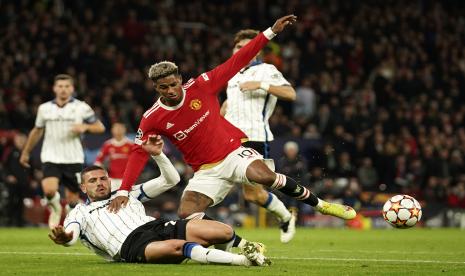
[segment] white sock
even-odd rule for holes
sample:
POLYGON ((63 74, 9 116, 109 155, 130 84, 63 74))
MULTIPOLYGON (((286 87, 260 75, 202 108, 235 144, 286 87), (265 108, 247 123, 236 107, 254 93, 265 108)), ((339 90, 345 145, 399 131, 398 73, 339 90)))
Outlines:
POLYGON ((318 198, 318 204, 314 207, 318 209, 323 207, 323 203, 326 201, 321 200, 323 199, 318 198))
POLYGON ((278 197, 272 193, 269 192, 269 198, 267 201, 266 207, 262 206, 265 208, 276 216, 282 222, 288 222, 291 218, 291 214, 282 201, 278 199, 278 197))
POLYGON ((53 208, 55 210, 59 210, 61 208, 60 201, 60 193, 57 191, 54 196, 50 199, 47 198, 47 204, 53 208))
POLYGON ((248 241, 242 238, 243 239, 239 242, 238 247, 240 249, 241 249, 245 246, 246 242, 248 241))
POLYGON ((203 247, 198 244, 194 243, 187 243, 184 247, 184 256, 198 262, 203 263, 229 264, 236 265, 246 265, 244 266, 250 265, 250 261, 243 255, 240 255, 215 249, 208 249, 203 247))

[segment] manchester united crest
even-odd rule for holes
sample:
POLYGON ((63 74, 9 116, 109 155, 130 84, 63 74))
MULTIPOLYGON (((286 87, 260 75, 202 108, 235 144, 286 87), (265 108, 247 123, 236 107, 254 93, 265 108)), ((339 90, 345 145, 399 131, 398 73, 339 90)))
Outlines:
POLYGON ((195 99, 191 101, 190 104, 190 108, 194 110, 198 110, 202 107, 202 103, 199 99, 195 99))

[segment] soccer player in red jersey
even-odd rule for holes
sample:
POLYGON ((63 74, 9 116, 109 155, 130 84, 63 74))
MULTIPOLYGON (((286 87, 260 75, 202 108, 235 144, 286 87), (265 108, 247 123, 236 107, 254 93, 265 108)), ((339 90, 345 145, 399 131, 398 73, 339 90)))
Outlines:
POLYGON ((310 205, 322 213, 336 216, 345 219, 355 218, 355 212, 351 207, 326 202, 318 198, 305 187, 297 183, 294 179, 272 171, 265 164, 261 155, 253 149, 241 146, 241 141, 247 138, 245 134, 222 117, 220 113, 220 106, 217 95, 232 77, 250 62, 267 43, 274 36, 296 21, 296 15, 287 15, 277 20, 274 25, 258 35, 225 62, 217 67, 182 85, 182 80, 175 63, 165 61, 153 65, 149 71, 149 77, 154 82, 155 90, 161 95, 156 103, 144 113, 124 175, 122 186, 108 207, 110 211, 116 212, 128 202, 128 192, 137 179, 148 159, 148 155, 141 146, 148 136, 156 134, 166 136, 183 154, 185 160, 196 172, 184 191, 178 212, 180 217, 184 218, 194 213, 204 211, 209 207, 221 202, 235 184, 249 183, 260 183, 310 205))
POLYGON ((106 141, 105 141, 98 154, 94 163, 95 165, 102 166, 108 158, 108 173, 111 180, 111 190, 114 191, 120 188, 125 170, 133 143, 131 140, 126 137, 126 126, 122 123, 114 123, 111 128, 112 138, 106 141))

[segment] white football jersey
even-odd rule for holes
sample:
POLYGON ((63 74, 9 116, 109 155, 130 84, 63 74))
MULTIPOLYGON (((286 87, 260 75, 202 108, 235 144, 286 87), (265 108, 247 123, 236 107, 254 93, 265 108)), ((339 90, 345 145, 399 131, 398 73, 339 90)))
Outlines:
POLYGON ((119 255, 121 247, 130 233, 140 226, 150 221, 154 220, 154 218, 146 215, 144 205, 134 197, 131 192, 127 206, 121 209, 116 213, 109 212, 107 208, 111 201, 110 199, 84 204, 78 204, 67 216, 64 223, 66 229, 78 229, 68 228, 74 223, 78 225, 79 236, 83 244, 97 254, 108 260, 119 260, 119 255))
POLYGON ((277 86, 290 85, 288 81, 284 78, 282 74, 274 65, 264 63, 260 63, 243 69, 238 73, 228 82, 227 93, 227 107, 225 117, 227 120, 240 129, 247 135, 250 141, 264 142, 273 140, 274 138, 270 130, 268 121, 274 110, 277 101, 277 97, 268 93, 261 89, 241 92, 238 84, 249 81, 254 81, 265 82, 271 85, 277 86))
POLYGON ((39 107, 35 123, 36 128, 45 128, 45 132, 43 142, 41 154, 41 160, 43 163, 48 162, 61 164, 84 163, 84 154, 81 139, 81 135, 77 135, 72 132, 71 128, 74 124, 89 123, 93 123, 97 121, 95 114, 91 107, 87 103, 73 98, 67 104, 62 107, 58 106, 55 101, 51 101, 41 104, 39 107))

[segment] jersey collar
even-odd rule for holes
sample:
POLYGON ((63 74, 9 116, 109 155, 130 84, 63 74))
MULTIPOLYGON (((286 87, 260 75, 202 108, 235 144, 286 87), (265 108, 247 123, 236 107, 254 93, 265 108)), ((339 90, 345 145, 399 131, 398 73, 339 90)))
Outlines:
POLYGON ((180 108, 183 104, 185 100, 186 96, 186 92, 184 88, 182 88, 183 97, 180 103, 175 106, 168 106, 164 104, 163 103, 159 97, 157 101, 159 103, 160 107, 161 107, 167 110, 176 110, 180 108))
POLYGON ((249 65, 245 67, 241 70, 240 69, 240 73, 243 73, 250 68, 254 66, 259 65, 263 63, 263 61, 257 59, 257 60, 252 61, 249 65))
POLYGON ((61 108, 65 106, 69 103, 71 103, 76 99, 73 97, 71 97, 68 102, 66 102, 63 106, 59 106, 57 103, 56 98, 52 100, 52 103, 58 106, 58 107, 62 107, 61 108))

